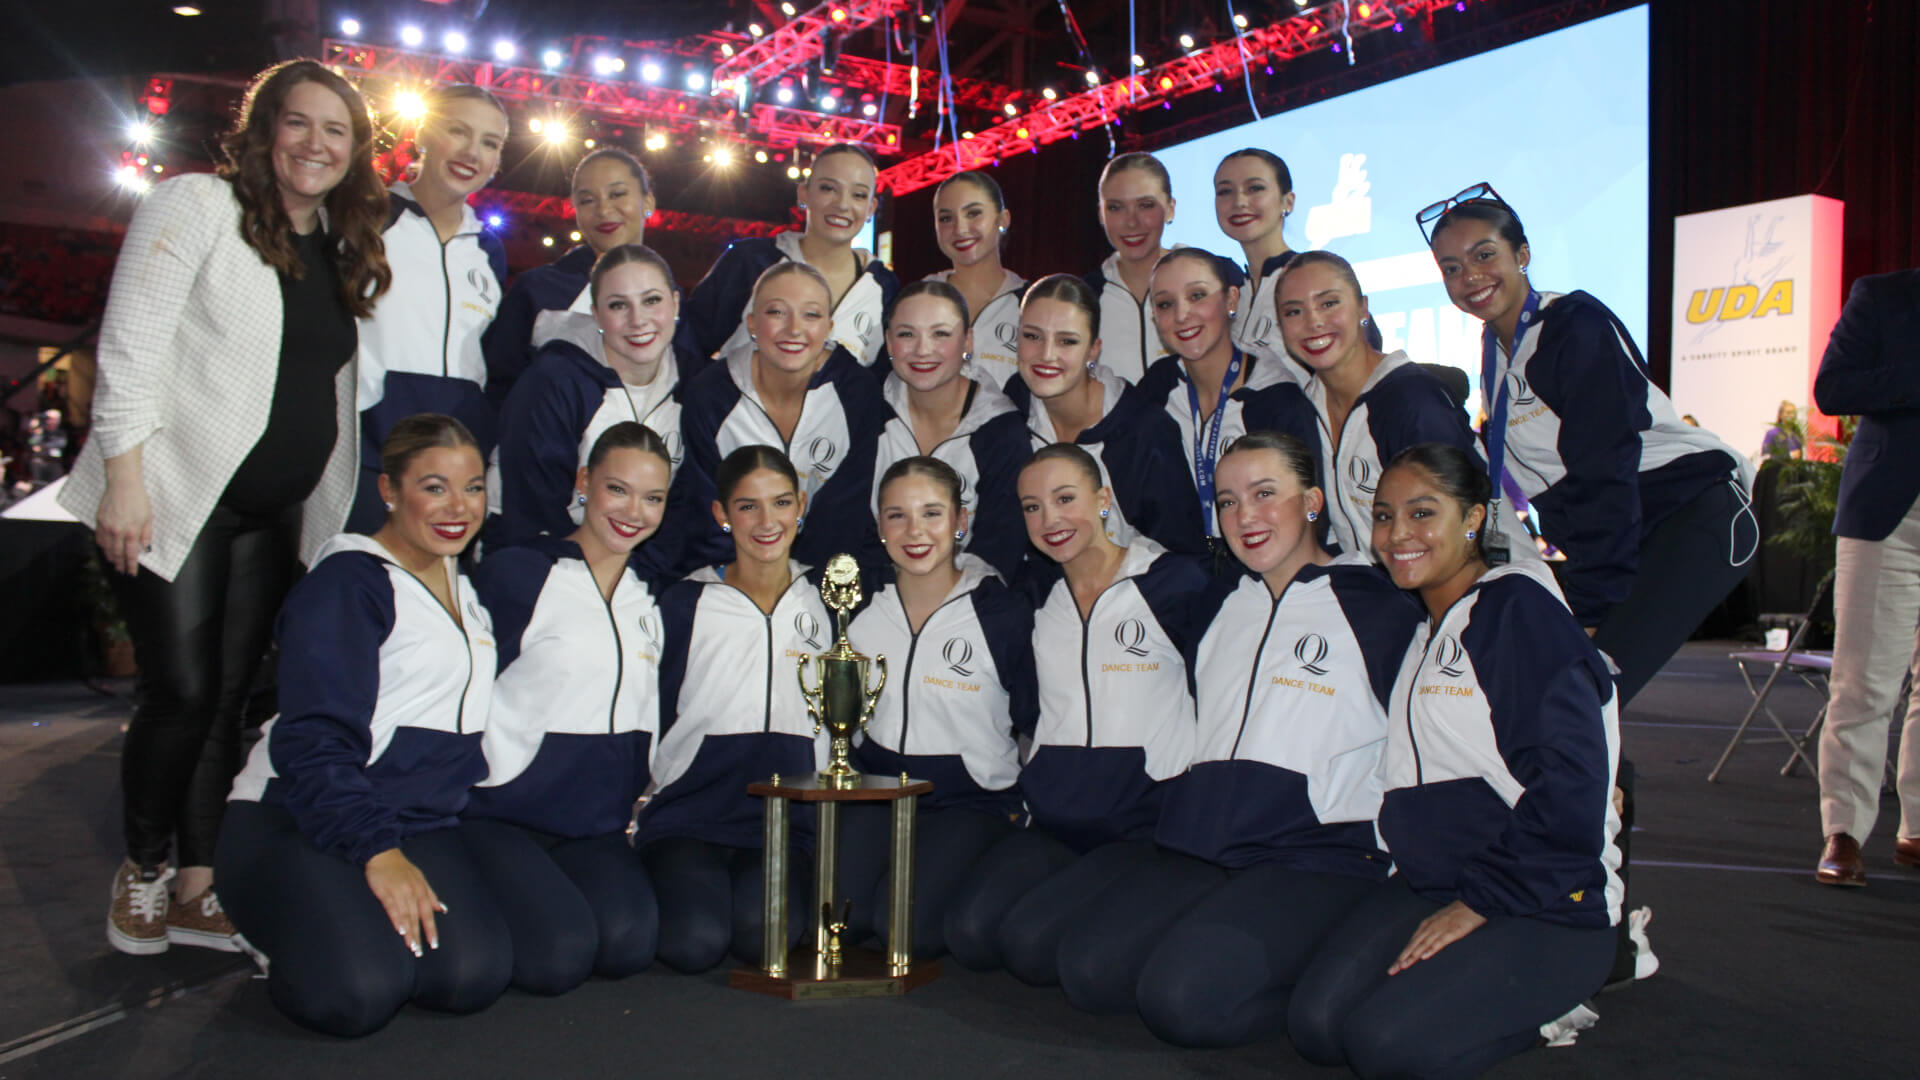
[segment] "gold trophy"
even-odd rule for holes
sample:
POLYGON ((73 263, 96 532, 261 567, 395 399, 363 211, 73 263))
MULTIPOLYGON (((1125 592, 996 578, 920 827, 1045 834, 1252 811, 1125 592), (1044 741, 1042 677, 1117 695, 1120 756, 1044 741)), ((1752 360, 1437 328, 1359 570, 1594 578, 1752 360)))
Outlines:
POLYGON ((798 658, 798 678, 816 736, 824 725, 831 738, 829 765, 820 774, 822 782, 838 787, 856 787, 858 774, 848 761, 853 733, 865 728, 886 682, 887 662, 884 656, 867 657, 851 648, 847 635, 848 618, 861 599, 859 569, 853 557, 841 553, 828 560, 821 588, 822 599, 833 615, 837 639, 832 651, 816 656, 802 653, 798 658), (879 680, 869 689, 867 685, 870 665, 878 666, 879 680), (815 669, 814 686, 808 686, 807 673, 810 661, 815 669))
POLYGON ((859 774, 848 761, 853 734, 865 727, 885 685, 888 665, 883 655, 869 658, 853 650, 847 636, 847 620, 861 598, 858 564, 842 553, 828 560, 820 592, 836 623, 836 644, 827 654, 798 656, 797 677, 817 736, 823 726, 832 738, 828 766, 814 775, 748 784, 748 794, 765 798, 764 889, 762 962, 759 967, 738 969, 729 977, 733 987, 790 999, 823 999, 904 994, 938 976, 938 961, 915 961, 911 952, 914 843, 917 798, 934 790, 928 780, 859 774), (839 807, 842 802, 885 802, 891 806, 890 907, 884 953, 849 945, 844 939, 850 910, 836 895, 839 807), (816 810, 811 941, 790 953, 788 945, 789 808, 792 803, 812 804, 816 810), (869 688, 869 667, 878 667, 878 680, 869 688), (813 685, 808 685, 808 666, 814 669, 813 685))

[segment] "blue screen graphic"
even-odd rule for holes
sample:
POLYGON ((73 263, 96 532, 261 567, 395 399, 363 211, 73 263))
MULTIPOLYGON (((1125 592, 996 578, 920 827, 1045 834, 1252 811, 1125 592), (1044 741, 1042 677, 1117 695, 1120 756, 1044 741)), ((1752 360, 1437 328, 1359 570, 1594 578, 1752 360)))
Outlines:
POLYGON ((1271 150, 1289 163, 1297 199, 1285 235, 1294 249, 1329 248, 1353 262, 1388 350, 1405 348, 1414 361, 1450 363, 1478 378, 1480 323, 1451 305, 1414 218, 1419 209, 1482 180, 1491 183, 1525 223, 1531 249, 1530 279, 1543 291, 1586 290, 1615 310, 1640 344, 1646 341, 1648 138, 1648 14, 1642 6, 1154 152, 1173 174, 1177 212, 1164 242, 1199 246, 1241 262, 1242 249, 1219 230, 1213 209, 1212 174, 1222 156, 1245 145, 1271 150))

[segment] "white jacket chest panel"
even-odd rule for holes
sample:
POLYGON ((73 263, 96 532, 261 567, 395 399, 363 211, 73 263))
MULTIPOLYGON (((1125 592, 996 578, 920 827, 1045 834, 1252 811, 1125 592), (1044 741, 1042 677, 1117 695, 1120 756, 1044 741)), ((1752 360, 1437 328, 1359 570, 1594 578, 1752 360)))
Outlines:
POLYGON ((1460 636, 1469 619, 1478 595, 1458 604, 1432 635, 1423 624, 1415 633, 1397 677, 1391 701, 1385 783, 1386 790, 1478 777, 1484 779, 1510 808, 1524 792, 1524 787, 1512 776, 1499 750, 1492 726, 1490 705, 1460 636))
POLYGON ((1118 582, 1101 595, 1084 622, 1064 580, 1056 584, 1035 616, 1034 647, 1040 706, 1034 746, 1137 746, 1145 748, 1147 772, 1157 781, 1182 773, 1191 761, 1195 743, 1195 714, 1183 660, 1132 580, 1118 582))
MULTIPOLYGON (((798 657, 823 653, 833 648, 833 630, 815 587, 801 580, 785 593, 771 615, 765 614, 737 587, 707 584, 697 604, 677 706, 677 721, 661 742, 661 758, 672 756, 682 769, 705 736, 769 731, 815 738, 798 682, 798 657)), ((824 763, 825 733, 816 741, 819 760, 824 763)))
POLYGON ((641 423, 658 434, 667 446, 673 469, 677 471, 684 457, 680 425, 681 404, 668 394, 643 394, 639 392, 650 388, 630 388, 622 386, 607 389, 599 407, 589 421, 577 446, 579 466, 584 467, 594 444, 607 429, 621 422, 633 421, 641 423))
MULTIPOLYGON (((879 488, 887 470, 897 461, 922 454, 918 442, 906 419, 897 415, 890 418, 883 429, 878 443, 870 502, 877 521, 879 488)), ((969 434, 956 435, 936 445, 930 455, 954 468, 961 481, 963 506, 971 516, 977 511, 979 470, 973 451, 969 434)))
POLYGON ((1378 812, 1382 788, 1378 776, 1387 738, 1385 713, 1373 693, 1363 653, 1327 577, 1291 584, 1276 611, 1265 584, 1249 578, 1230 596, 1212 622, 1199 647, 1196 676, 1199 742, 1194 761, 1255 760, 1306 776, 1313 808, 1322 821, 1371 820, 1378 812))
POLYGON ((1319 425, 1323 461, 1327 463, 1328 501, 1332 512, 1330 522, 1333 537, 1345 553, 1371 553, 1372 504, 1383 467, 1371 433, 1368 402, 1361 401, 1348 413, 1336 447, 1322 407, 1315 403, 1321 414, 1319 425))
POLYGON ((394 591, 394 627, 379 649, 380 693, 371 722, 372 746, 368 764, 379 759, 399 726, 455 733, 478 734, 487 728, 497 656, 490 618, 464 574, 449 573, 462 621, 459 625, 422 582, 394 563, 384 564, 394 591))
POLYGON ((742 446, 760 444, 785 447, 800 476, 803 490, 811 498, 847 459, 851 443, 849 419, 836 389, 829 383, 808 390, 792 440, 783 439, 776 425, 758 401, 745 392, 720 424, 716 438, 718 457, 722 459, 742 446))
POLYGON ((489 766, 488 786, 513 780, 531 762, 546 734, 602 735, 641 731, 657 734, 659 662, 664 643, 662 619, 652 593, 629 571, 625 571, 610 602, 603 599, 586 562, 563 558, 552 568, 521 637, 519 654, 495 680, 489 724, 482 742, 489 766))
POLYGON ((394 284, 371 318, 360 320, 358 407, 364 411, 382 401, 387 373, 410 373, 461 378, 485 387, 486 367, 479 340, 497 311, 503 293, 486 253, 479 245, 477 232, 460 232, 443 245, 430 221, 408 210, 383 234, 394 284))
POLYGON ((889 675, 864 736, 903 755, 961 755, 972 779, 983 788, 997 790, 1010 786, 1018 774, 1017 748, 1010 733, 1009 700, 969 590, 952 597, 930 616, 916 637, 909 628, 896 590, 889 586, 851 623, 848 639, 862 654, 888 657, 889 675))

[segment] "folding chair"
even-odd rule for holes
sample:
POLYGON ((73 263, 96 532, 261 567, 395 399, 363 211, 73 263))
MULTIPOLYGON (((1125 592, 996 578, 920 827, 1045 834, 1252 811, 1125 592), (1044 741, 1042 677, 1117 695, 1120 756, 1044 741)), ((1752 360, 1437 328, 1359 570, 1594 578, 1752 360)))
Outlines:
POLYGON ((1832 586, 1833 574, 1828 574, 1820 583, 1807 613, 1795 618, 1793 631, 1784 650, 1744 650, 1729 654, 1739 667, 1743 679, 1754 700, 1708 777, 1709 782, 1714 782, 1757 715, 1763 712, 1791 749, 1781 775, 1792 775, 1797 763, 1803 762, 1817 774, 1817 767, 1807 753, 1826 718, 1832 660, 1832 652, 1821 650, 1800 650, 1798 646, 1812 623, 1812 615, 1832 586), (1782 676, 1790 673, 1821 695, 1822 704, 1804 733, 1796 736, 1765 702, 1782 676), (1762 664, 1772 665, 1763 685, 1755 688, 1752 672, 1762 664))

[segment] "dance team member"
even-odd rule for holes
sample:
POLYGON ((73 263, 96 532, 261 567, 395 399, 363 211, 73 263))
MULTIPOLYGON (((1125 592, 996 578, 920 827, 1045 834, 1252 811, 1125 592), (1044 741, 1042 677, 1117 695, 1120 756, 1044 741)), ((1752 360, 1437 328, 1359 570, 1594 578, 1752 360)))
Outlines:
POLYGON ((756 284, 748 320, 752 348, 710 366, 683 386, 681 421, 684 458, 675 480, 675 503, 686 508, 682 519, 669 521, 670 544, 665 565, 688 571, 727 560, 733 545, 707 509, 717 498, 716 477, 720 462, 742 446, 774 446, 800 467, 801 493, 806 496, 815 525, 789 540, 801 561, 820 566, 837 553, 853 554, 868 573, 886 565, 872 526, 870 503, 874 455, 888 412, 877 381, 833 341, 828 287, 819 271, 804 263, 785 261, 770 267, 756 284))
POLYGON ((125 858, 115 875, 106 936, 115 949, 136 955, 164 952, 170 943, 233 950, 233 929, 212 889, 214 855, 227 791, 240 764, 242 714, 273 618, 298 569, 345 522, 355 483, 354 318, 369 314, 392 278, 379 237, 386 202, 372 163, 372 128, 365 102, 346 80, 314 61, 289 61, 255 76, 231 131, 221 138, 218 173, 168 178, 139 202, 119 258, 100 334, 92 430, 58 499, 65 509, 93 528, 140 661, 136 701, 121 757, 125 858))
POLYGON ((1245 293, 1229 283, 1229 264, 1201 248, 1183 247, 1168 252, 1154 269, 1150 299, 1156 330, 1172 351, 1156 361, 1136 388, 1141 397, 1158 404, 1175 423, 1185 454, 1192 494, 1207 537, 1217 543, 1220 533, 1214 510, 1214 471, 1222 450, 1250 430, 1271 429, 1299 416, 1298 410, 1286 408, 1298 395, 1276 393, 1276 388, 1298 384, 1282 358, 1242 352, 1233 341, 1234 313, 1245 293))
POLYGON ((489 491, 497 498, 497 517, 489 525, 489 546, 523 543, 542 533, 557 537, 572 533, 579 512, 575 496, 577 473, 599 436, 615 424, 632 421, 648 426, 666 443, 673 465, 680 445, 678 388, 684 365, 672 348, 679 301, 670 268, 660 255, 639 244, 611 248, 595 263, 589 285, 597 343, 587 349, 563 337, 548 341, 501 411, 499 445, 489 491))
MULTIPOLYGON (((716 473, 716 496, 708 511, 732 542, 732 560, 699 571, 663 591, 660 602, 667 641, 658 686, 663 732, 652 770, 657 791, 637 815, 634 840, 651 878, 659 904, 659 958, 681 972, 702 972, 720 963, 730 949, 742 962, 759 963, 762 948, 764 807, 745 787, 773 776, 804 777, 826 764, 826 736, 816 739, 796 675, 796 657, 831 650, 835 625, 804 565, 789 558, 809 499, 793 466, 774 446, 749 445, 730 452, 716 473)), ((790 823, 793 845, 810 849, 814 819, 806 806, 795 806, 790 823)), ((806 911, 806 875, 796 875, 790 911, 806 911)), ((810 919, 789 920, 793 945, 810 919)))
POLYGON ((1404 448, 1434 441, 1471 450, 1475 441, 1464 411, 1454 402, 1439 379, 1412 362, 1402 350, 1384 356, 1363 334, 1370 321, 1367 300, 1348 261, 1327 251, 1298 253, 1281 273, 1276 287, 1277 309, 1285 350, 1311 375, 1302 387, 1283 392, 1291 401, 1281 428, 1317 448, 1328 496, 1330 538, 1342 552, 1366 555, 1370 551, 1372 502, 1384 463, 1404 448))
POLYGON ((426 113, 416 137, 420 155, 414 180, 389 187, 390 210, 383 239, 394 276, 392 296, 376 313, 360 318, 358 380, 362 461, 348 530, 369 533, 386 521, 377 488, 385 435, 399 419, 425 411, 455 416, 476 436, 484 459, 492 452, 496 431, 495 409, 486 396, 487 368, 480 341, 502 299, 507 268, 504 246, 497 234, 486 232, 467 198, 487 185, 497 172, 508 135, 508 117, 503 105, 488 91, 472 84, 452 83, 436 85, 424 94, 426 113))
POLYGON ((1257 1040, 1284 1029, 1288 996, 1320 939, 1388 874, 1389 861, 1375 840, 1390 692, 1420 609, 1361 553, 1333 557, 1316 538, 1315 522, 1325 503, 1307 446, 1288 436, 1257 431, 1238 440, 1221 460, 1217 498, 1226 543, 1246 572, 1216 582, 1195 621, 1206 626, 1194 670, 1199 733, 1194 765, 1170 784, 1155 834, 1157 858, 1107 891, 1060 943, 1060 980, 1071 1002, 1090 1012, 1138 1012, 1159 1037, 1182 1046, 1229 1046, 1257 1040))
POLYGON ((1198 555, 1208 550, 1190 474, 1177 453, 1178 429, 1159 407, 1100 362, 1103 352, 1101 307, 1084 280, 1055 273, 1030 285, 1022 303, 1019 362, 1022 380, 1008 387, 1013 404, 1025 413, 1035 451, 1059 442, 1078 445, 1096 461, 1101 485, 1113 494, 1104 523, 1115 546, 1126 547, 1140 534, 1169 550, 1198 555))
POLYGON ((647 169, 630 153, 617 147, 602 147, 587 154, 573 170, 570 198, 578 231, 584 239, 553 262, 516 275, 481 340, 488 373, 488 397, 498 406, 504 406, 514 385, 533 360, 538 349, 567 326, 566 314, 592 315, 590 273, 598 258, 617 247, 644 244, 645 223, 655 210, 655 198, 647 169))
POLYGON ((1196 741, 1189 659, 1200 634, 1191 613, 1209 578, 1199 559, 1166 551, 1143 536, 1124 548, 1113 543, 1103 526, 1113 501, 1090 454, 1067 443, 1039 450, 1019 476, 1020 499, 1030 538, 1061 570, 1031 575, 1027 583, 1036 600, 1032 649, 1038 680, 1039 716, 1020 784, 1033 824, 999 842, 982 857, 951 902, 946 925, 947 946, 963 964, 978 971, 1003 966, 1036 986, 1055 983, 1060 940, 1110 886, 1155 857, 1151 841, 1167 782, 1187 769, 1196 741))
POLYGON ((1744 458, 1706 430, 1683 423, 1648 372, 1626 328, 1603 303, 1583 292, 1562 294, 1537 292, 1525 274, 1532 255, 1521 221, 1487 184, 1478 184, 1421 211, 1419 218, 1451 299, 1463 312, 1483 320, 1482 399, 1489 421, 1488 457, 1494 474, 1508 468, 1538 514, 1542 533, 1569 561, 1562 585, 1575 616, 1616 668, 1620 704, 1627 704, 1744 576, 1760 540, 1749 497, 1754 472, 1744 458))
MULTIPOLYGON (((969 365, 968 305, 952 284, 926 279, 905 287, 887 314, 887 347, 892 367, 881 391, 890 412, 878 443, 873 472, 880 477, 900 459, 929 455, 947 464, 959 477, 959 508, 968 513, 969 525, 959 546, 981 557, 1008 579, 1015 574, 1029 549, 1014 487, 1018 471, 1031 453, 1025 418, 994 382, 969 365)), ((878 513, 879 488, 876 484, 873 506, 878 513)))
POLYGON ((583 521, 569 536, 537 536, 524 545, 494 549, 475 571, 477 590, 493 619, 499 662, 483 749, 489 774, 473 791, 465 812, 468 845, 507 922, 513 945, 513 985, 533 993, 562 994, 595 973, 617 979, 647 968, 655 954, 659 918, 652 887, 625 834, 637 800, 650 785, 650 762, 659 728, 658 675, 665 636, 654 592, 628 565, 630 553, 654 533, 665 511, 671 467, 665 444, 653 430, 630 420, 614 424, 597 437, 574 482, 583 521))
POLYGON ((752 238, 736 241, 724 252, 688 298, 679 332, 682 349, 696 356, 728 359, 747 350, 752 332, 749 304, 760 278, 768 268, 786 261, 814 268, 827 284, 834 342, 844 347, 861 366, 873 366, 881 349, 883 315, 900 286, 892 270, 866 250, 852 246, 873 215, 877 199, 877 167, 869 151, 858 145, 840 142, 821 151, 796 190, 806 220, 802 232, 784 232, 774 239, 752 238))
MULTIPOLYGON (((912 940, 916 957, 933 958, 945 952, 944 926, 948 905, 980 855, 1009 833, 1021 815, 1017 734, 1033 735, 1036 707, 1031 607, 983 559, 959 550, 971 523, 961 498, 961 476, 937 457, 907 457, 890 465, 880 484, 879 529, 895 571, 893 583, 879 591, 849 626, 850 644, 865 655, 889 657, 892 670, 851 762, 863 773, 931 780, 935 790, 921 798, 916 812, 912 940)), ((888 866, 890 811, 882 804, 850 804, 841 811, 840 891, 853 902, 851 926, 884 937, 890 908, 888 866)))
POLYGON ((1215 209, 1219 227, 1224 234, 1241 245, 1247 276, 1232 327, 1233 346, 1244 352, 1272 361, 1286 377, 1301 382, 1303 374, 1288 365, 1276 318, 1276 294, 1279 273, 1295 255, 1284 237, 1284 223, 1294 209, 1295 199, 1290 171, 1284 160, 1269 151, 1250 147, 1231 152, 1218 163, 1214 175, 1215 209))
POLYGON ((944 281, 960 292, 972 317, 971 375, 1000 389, 1017 376, 1017 351, 1020 299, 1027 281, 1002 265, 1001 245, 1011 220, 1000 185, 985 172, 971 170, 949 177, 936 188, 934 202, 936 242, 953 267, 928 276, 927 281, 944 281))
POLYGON ((1162 246, 1164 227, 1173 220, 1175 206, 1169 174, 1163 164, 1150 153, 1132 152, 1113 157, 1102 171, 1099 187, 1099 217, 1113 252, 1084 279, 1099 304, 1098 328, 1104 327, 1103 363, 1122 379, 1137 383, 1154 359, 1168 351, 1152 325, 1147 304, 1152 270, 1167 249, 1162 246))
POLYGON ((1550 570, 1535 559, 1490 568, 1482 549, 1492 488, 1483 459, 1456 447, 1431 444, 1405 450, 1391 461, 1377 491, 1373 544, 1398 586, 1417 591, 1431 621, 1416 630, 1393 686, 1379 832, 1395 862, 1395 873, 1326 938, 1292 995, 1287 1028, 1301 1056, 1322 1065, 1346 1064, 1362 1076, 1476 1075, 1539 1040, 1539 1029, 1598 991, 1614 959, 1622 896, 1612 791, 1618 751, 1617 695, 1604 662, 1552 588, 1550 570))
POLYGON ((473 436, 452 417, 427 414, 400 420, 387 437, 379 494, 392 510, 375 534, 342 533, 324 545, 305 578, 292 590, 278 620, 281 712, 268 723, 236 780, 219 841, 216 867, 234 924, 269 964, 268 996, 292 1020, 323 1033, 355 1037, 380 1029, 407 1001, 438 1010, 469 1013, 489 1005, 507 985, 514 961, 506 923, 474 862, 459 815, 487 768, 481 748, 495 672, 495 644, 488 614, 455 560, 484 521, 484 465, 473 436))

